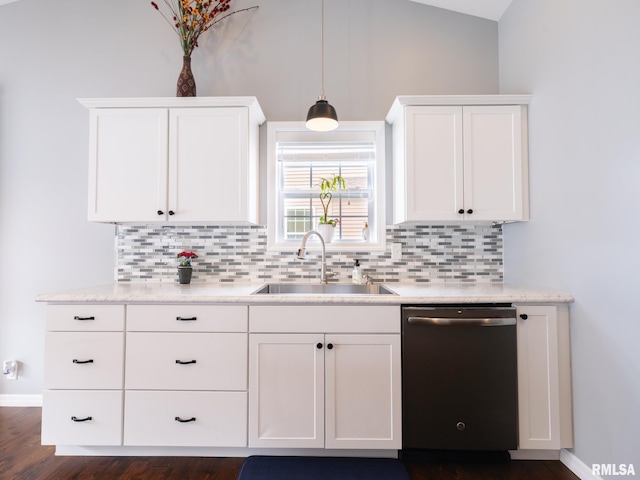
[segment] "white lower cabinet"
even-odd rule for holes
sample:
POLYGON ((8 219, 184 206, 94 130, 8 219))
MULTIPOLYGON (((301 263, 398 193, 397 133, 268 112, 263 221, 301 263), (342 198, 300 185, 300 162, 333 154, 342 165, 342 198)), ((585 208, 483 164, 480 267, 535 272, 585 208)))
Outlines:
POLYGON ((343 330, 357 332, 352 334, 323 332, 327 324, 304 321, 300 318, 301 307, 250 307, 249 372, 249 446, 277 448, 401 449, 401 399, 399 307, 324 307, 313 307, 313 315, 332 314, 331 322, 342 325, 343 330), (254 329, 264 328, 269 330, 288 329, 296 316, 302 321, 300 329, 307 331, 316 329, 320 333, 253 333, 254 329), (357 333, 360 319, 375 320, 380 319, 380 333, 357 333))
POLYGON ((247 326, 248 306, 132 305, 127 313, 124 426, 124 445, 132 446, 244 447, 247 443, 247 326))
POLYGON ((247 415, 247 392, 162 391, 127 391, 125 395, 124 445, 145 446, 179 446, 242 447, 246 446, 247 415))
POLYGON ((48 305, 47 310, 47 331, 45 337, 45 370, 42 423, 42 444, 81 446, 142 446, 247 447, 247 417, 248 307, 239 305, 83 305, 48 305))
POLYGON ((519 449, 556 450, 573 447, 572 420, 572 405, 568 306, 518 306, 517 340, 518 358, 519 445, 519 449))
POLYGON ((124 333, 125 308, 121 305, 48 305, 47 310, 45 345, 44 383, 41 444, 70 445, 103 445, 116 446, 122 444, 124 333))

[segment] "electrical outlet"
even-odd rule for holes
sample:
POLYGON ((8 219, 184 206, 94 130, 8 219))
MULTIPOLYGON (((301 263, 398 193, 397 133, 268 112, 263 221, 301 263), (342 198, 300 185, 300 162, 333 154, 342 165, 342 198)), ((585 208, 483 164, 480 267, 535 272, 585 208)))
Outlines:
POLYGON ((8 380, 16 380, 18 376, 18 362, 14 360, 7 360, 3 362, 3 368, 2 372, 8 380))
POLYGON ((402 256, 402 243, 392 243, 391 256, 392 260, 400 260, 402 256))

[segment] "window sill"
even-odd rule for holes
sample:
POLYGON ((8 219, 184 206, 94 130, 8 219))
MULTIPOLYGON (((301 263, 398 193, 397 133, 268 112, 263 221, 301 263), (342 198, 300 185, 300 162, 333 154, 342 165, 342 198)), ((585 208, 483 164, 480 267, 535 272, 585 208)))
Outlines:
MULTIPOLYGON (((384 252, 386 248, 385 241, 379 242, 358 243, 354 242, 333 242, 325 244, 325 249, 327 253, 360 252, 384 252)), ((275 243, 267 242, 267 253, 282 253, 291 252, 295 253, 301 246, 301 241, 292 241, 290 242, 281 242, 275 243)), ((320 251, 321 245, 319 241, 314 239, 309 239, 306 246, 307 250, 311 253, 312 252, 320 251)))

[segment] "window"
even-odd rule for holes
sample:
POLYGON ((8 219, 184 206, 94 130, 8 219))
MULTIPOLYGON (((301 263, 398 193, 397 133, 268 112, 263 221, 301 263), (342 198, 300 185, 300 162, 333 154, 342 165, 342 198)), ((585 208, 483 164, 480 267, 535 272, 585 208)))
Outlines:
POLYGON ((342 122, 337 130, 330 132, 309 132, 302 122, 269 122, 267 129, 268 141, 268 243, 270 249, 287 250, 295 249, 303 235, 317 226, 320 218, 324 215, 319 186, 321 179, 330 179, 337 174, 345 180, 346 188, 333 191, 327 218, 337 220, 333 242, 327 245, 327 249, 345 251, 384 250, 385 231, 384 174, 384 122, 342 122), (369 232, 366 239, 362 232, 366 226, 369 232))

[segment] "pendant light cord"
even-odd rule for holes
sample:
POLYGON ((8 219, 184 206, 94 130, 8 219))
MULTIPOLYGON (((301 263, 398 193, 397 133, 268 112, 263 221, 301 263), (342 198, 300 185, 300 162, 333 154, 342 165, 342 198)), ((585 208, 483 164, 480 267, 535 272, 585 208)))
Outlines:
POLYGON ((321 13, 321 97, 322 101, 326 99, 324 91, 324 0, 322 0, 321 5, 322 10, 321 13))

